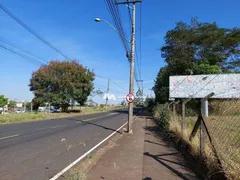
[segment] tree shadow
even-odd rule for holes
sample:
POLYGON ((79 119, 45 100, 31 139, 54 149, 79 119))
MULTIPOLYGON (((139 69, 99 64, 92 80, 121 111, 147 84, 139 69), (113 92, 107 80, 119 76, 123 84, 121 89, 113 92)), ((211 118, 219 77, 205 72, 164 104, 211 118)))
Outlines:
POLYGON ((148 177, 146 177, 142 180, 152 180, 152 178, 148 177))
POLYGON ((158 143, 147 140, 143 141, 145 142, 157 145, 166 147, 170 147, 167 145, 158 143))
POLYGON ((193 175, 189 174, 184 174, 177 170, 172 167, 166 163, 164 162, 169 162, 174 164, 179 165, 186 168, 188 167, 184 164, 177 162, 162 158, 158 157, 161 156, 169 156, 178 154, 180 153, 170 153, 157 155, 153 155, 148 152, 146 152, 142 153, 146 156, 153 158, 155 160, 168 169, 174 173, 179 177, 184 180, 191 180, 196 178, 193 175))

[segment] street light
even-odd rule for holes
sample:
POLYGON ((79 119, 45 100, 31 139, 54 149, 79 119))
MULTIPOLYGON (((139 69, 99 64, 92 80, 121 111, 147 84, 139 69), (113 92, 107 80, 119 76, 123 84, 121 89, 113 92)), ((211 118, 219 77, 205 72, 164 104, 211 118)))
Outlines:
POLYGON ((95 22, 100 22, 102 20, 99 18, 95 18, 95 22))
POLYGON ((103 19, 97 18, 95 18, 95 22, 104 22, 109 26, 115 31, 129 43, 131 43, 131 41, 129 40, 121 33, 112 25, 107 21, 103 19))
MULTIPOLYGON (((128 59, 130 62, 130 78, 129 89, 129 93, 132 94, 134 93, 134 64, 135 46, 135 1, 133 2, 132 13, 132 31, 131 40, 129 40, 113 26, 110 23, 103 19, 97 18, 95 18, 96 23, 97 22, 101 22, 102 21, 106 23, 109 26, 116 32, 125 40, 129 43, 130 43, 131 47, 131 54, 129 57, 128 52, 126 55, 128 59)), ((131 133, 132 131, 133 112, 133 103, 129 103, 128 108, 128 132, 131 133)))

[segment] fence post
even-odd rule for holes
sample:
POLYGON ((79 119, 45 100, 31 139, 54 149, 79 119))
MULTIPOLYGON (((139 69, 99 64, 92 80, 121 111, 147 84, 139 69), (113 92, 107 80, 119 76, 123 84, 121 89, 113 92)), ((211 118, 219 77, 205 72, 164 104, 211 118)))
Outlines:
POLYGON ((175 101, 173 104, 173 115, 176 116, 176 105, 181 101, 177 100, 179 101, 175 101))
POLYGON ((174 101, 170 102, 167 106, 168 110, 170 109, 170 106, 175 102, 174 101))
POLYGON ((174 102, 173 105, 173 115, 175 118, 176 112, 176 102, 174 102))
MULTIPOLYGON (((203 120, 201 120, 200 129, 200 154, 203 155, 204 153, 205 146, 205 142, 206 130, 204 125, 203 120)), ((207 96, 205 98, 201 99, 201 113, 202 117, 206 119, 207 116, 208 118, 208 99, 214 95, 213 91, 212 93, 211 93, 207 96)))
MULTIPOLYGON (((205 128, 202 120, 201 119, 200 128, 200 155, 203 156, 205 147, 205 128)), ((208 104, 204 102, 208 100, 205 99, 202 99, 201 102, 201 114, 204 115, 205 115, 206 104, 208 104)))
POLYGON ((185 107, 186 103, 190 101, 190 99, 186 99, 188 100, 182 100, 182 114, 181 125, 181 129, 182 137, 184 137, 184 133, 185 123, 186 125, 185 120, 185 107))

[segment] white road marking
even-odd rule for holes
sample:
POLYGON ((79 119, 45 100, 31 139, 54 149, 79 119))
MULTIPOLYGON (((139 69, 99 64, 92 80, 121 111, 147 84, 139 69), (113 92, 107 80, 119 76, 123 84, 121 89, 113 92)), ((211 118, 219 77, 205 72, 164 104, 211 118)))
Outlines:
POLYGON ((87 152, 81 156, 73 162, 66 167, 61 171, 49 180, 55 180, 65 173, 66 172, 80 161, 93 151, 103 143, 106 141, 111 137, 117 132, 124 127, 127 123, 127 122, 125 123, 119 128, 110 135, 100 142, 87 152))
POLYGON ((119 114, 117 113, 110 113, 112 114, 108 114, 110 115, 119 114))

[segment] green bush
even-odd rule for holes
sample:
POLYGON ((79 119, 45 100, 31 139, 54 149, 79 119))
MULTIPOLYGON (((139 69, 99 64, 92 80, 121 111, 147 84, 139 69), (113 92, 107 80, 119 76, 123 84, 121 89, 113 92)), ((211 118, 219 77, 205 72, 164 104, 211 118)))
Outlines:
POLYGON ((146 98, 145 102, 145 106, 146 106, 148 111, 151 112, 152 112, 155 105, 156 105, 155 102, 155 98, 146 98))
POLYGON ((157 121, 159 125, 162 129, 166 131, 168 130, 169 120, 170 116, 167 104, 157 104, 153 109, 153 115, 154 117, 157 121))
POLYGON ((100 108, 104 108, 106 106, 104 104, 100 104, 100 108))

